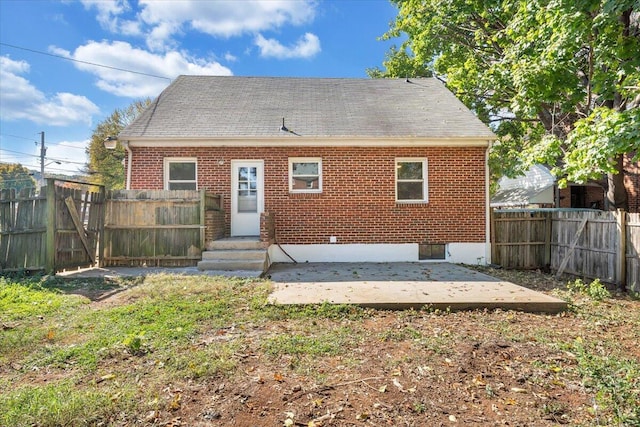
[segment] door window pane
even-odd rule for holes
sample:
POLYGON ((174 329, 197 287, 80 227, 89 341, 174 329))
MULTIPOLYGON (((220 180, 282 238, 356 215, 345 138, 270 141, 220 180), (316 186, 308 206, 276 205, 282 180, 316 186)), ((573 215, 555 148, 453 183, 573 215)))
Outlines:
POLYGON ((258 202, 257 193, 257 167, 238 167, 238 186, 237 191, 238 196, 237 211, 240 213, 254 213, 258 211, 257 200, 258 202))
POLYGON ((247 194, 238 195, 238 212, 243 213, 253 213, 257 212, 257 196, 255 192, 247 194))

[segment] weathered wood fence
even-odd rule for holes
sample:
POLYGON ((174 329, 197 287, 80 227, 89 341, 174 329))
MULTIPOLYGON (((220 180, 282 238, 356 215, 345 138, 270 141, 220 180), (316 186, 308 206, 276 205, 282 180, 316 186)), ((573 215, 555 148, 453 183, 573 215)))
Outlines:
POLYGON ((631 214, 623 212, 610 212, 591 210, 524 209, 520 210, 493 210, 491 225, 492 262, 506 268, 523 269, 548 269, 559 275, 565 273, 581 277, 593 279, 597 278, 626 288, 631 291, 640 292, 640 214, 631 214))
POLYGON ((224 213, 221 208, 220 196, 201 191, 117 191, 105 192, 104 187, 48 178, 47 183, 38 194, 34 188, 20 190, 7 189, 0 191, 0 272, 37 271, 52 272, 92 266, 194 266, 201 258, 201 252, 208 242, 225 236, 224 213))
POLYGON ((96 261, 96 255, 103 224, 105 191, 103 186, 86 185, 78 182, 48 179, 45 185, 37 195, 35 188, 28 188, 17 192, 12 189, 3 189, 0 193, 0 272, 37 271, 55 272, 68 268, 84 267, 94 265, 96 261))
POLYGON ((102 253, 102 266, 188 266, 195 265, 201 258, 201 251, 205 248, 207 239, 212 239, 220 236, 210 236, 212 225, 207 229, 207 222, 216 223, 217 217, 222 216, 220 196, 209 194, 204 190, 197 191, 185 190, 166 191, 162 190, 118 190, 107 193, 104 246, 102 253))

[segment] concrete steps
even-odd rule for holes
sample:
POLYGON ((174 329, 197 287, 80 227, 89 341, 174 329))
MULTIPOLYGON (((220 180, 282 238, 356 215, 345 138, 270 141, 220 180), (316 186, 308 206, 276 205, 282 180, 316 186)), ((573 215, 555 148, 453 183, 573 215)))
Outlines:
POLYGON ((240 237, 238 238, 227 238, 214 241, 209 243, 206 250, 202 254, 202 259, 198 264, 198 269, 202 271, 219 271, 228 273, 230 271, 262 273, 269 267, 268 262, 267 251, 262 242, 256 237, 240 237))

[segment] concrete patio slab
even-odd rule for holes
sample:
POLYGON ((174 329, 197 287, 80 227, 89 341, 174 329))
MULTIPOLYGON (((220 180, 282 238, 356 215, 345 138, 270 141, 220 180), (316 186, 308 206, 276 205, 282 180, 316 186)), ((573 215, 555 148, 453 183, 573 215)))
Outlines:
MULTIPOLYGON (((401 309, 429 307, 442 310, 489 309, 501 308, 533 312, 555 313, 567 309, 567 302, 550 296, 455 264, 443 263, 312 263, 286 264, 273 264, 267 273, 267 277, 273 282, 274 289, 268 300, 274 304, 314 304, 326 302, 341 304, 348 304, 387 309, 401 309)), ((70 278, 98 278, 133 277, 159 274, 198 275, 240 277, 258 277, 255 271, 201 271, 194 267, 172 268, 150 267, 111 267, 76 270, 58 273, 59 276, 70 278)))
POLYGON ((428 307, 441 310, 492 309, 499 308, 535 312, 556 313, 567 309, 567 302, 454 264, 443 263, 305 263, 301 264, 274 264, 267 273, 274 284, 274 290, 268 299, 275 304, 313 304, 326 302, 338 304, 347 304, 386 309, 403 309, 428 307))

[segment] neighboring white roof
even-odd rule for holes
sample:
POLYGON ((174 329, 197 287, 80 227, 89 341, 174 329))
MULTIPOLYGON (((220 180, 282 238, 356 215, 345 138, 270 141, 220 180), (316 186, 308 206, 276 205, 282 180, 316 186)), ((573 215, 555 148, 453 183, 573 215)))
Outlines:
POLYGON ((521 176, 514 178, 502 177, 498 183, 499 189, 491 199, 491 207, 507 207, 524 206, 532 204, 554 204, 554 190, 555 178, 551 173, 548 168, 542 165, 534 165, 521 176))

